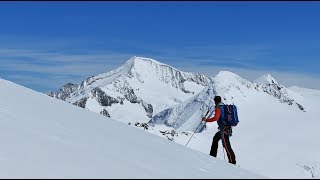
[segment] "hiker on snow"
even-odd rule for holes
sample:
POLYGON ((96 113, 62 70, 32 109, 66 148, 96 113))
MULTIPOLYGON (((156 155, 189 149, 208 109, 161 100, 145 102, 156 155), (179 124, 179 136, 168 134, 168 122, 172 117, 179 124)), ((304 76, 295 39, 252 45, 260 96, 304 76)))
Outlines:
POLYGON ((222 142, 223 146, 226 150, 229 161, 229 163, 236 164, 236 158, 231 146, 229 139, 229 138, 232 134, 232 127, 230 126, 223 125, 221 112, 224 111, 222 106, 224 105, 221 101, 221 97, 219 96, 215 96, 214 101, 216 106, 215 107, 215 113, 214 117, 210 118, 203 117, 202 120, 202 121, 207 122, 212 122, 217 121, 219 128, 218 126, 219 131, 217 132, 213 138, 212 147, 211 145, 210 155, 215 157, 217 156, 218 144, 219 140, 222 139, 222 142))

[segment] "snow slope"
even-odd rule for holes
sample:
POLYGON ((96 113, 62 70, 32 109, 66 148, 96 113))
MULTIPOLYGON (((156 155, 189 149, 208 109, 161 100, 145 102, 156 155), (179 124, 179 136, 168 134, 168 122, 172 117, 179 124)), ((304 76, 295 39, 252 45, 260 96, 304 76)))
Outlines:
POLYGON ((205 154, 166 140, 103 116, 69 104, 69 103, 55 99, 5 80, 0 79, 0 178, 265 178, 209 156, 205 154))

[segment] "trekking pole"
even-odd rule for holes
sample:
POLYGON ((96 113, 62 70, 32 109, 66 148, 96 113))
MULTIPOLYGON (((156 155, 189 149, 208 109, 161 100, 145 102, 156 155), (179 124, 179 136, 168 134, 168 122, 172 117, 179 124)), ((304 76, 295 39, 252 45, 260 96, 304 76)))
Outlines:
MULTIPOLYGON (((187 146, 190 141, 194 135, 195 133, 198 129, 202 123, 202 119, 200 123, 194 132, 193 133, 191 137, 185 146, 187 146)), ((210 110, 210 108, 205 115, 204 117, 206 117, 210 110)))
POLYGON ((224 147, 222 147, 223 152, 224 156, 224 161, 226 161, 225 156, 224 147))

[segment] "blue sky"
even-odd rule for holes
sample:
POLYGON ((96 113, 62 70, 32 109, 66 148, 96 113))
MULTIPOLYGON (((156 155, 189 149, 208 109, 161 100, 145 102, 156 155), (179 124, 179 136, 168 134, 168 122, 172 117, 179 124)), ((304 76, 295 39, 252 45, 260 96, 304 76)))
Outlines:
POLYGON ((18 2, 0 2, 0 78, 6 79, 41 92, 52 90, 56 91, 64 84, 68 82, 79 83, 84 79, 90 76, 109 71, 123 64, 132 56, 150 57, 184 71, 198 72, 213 76, 220 70, 230 70, 249 80, 253 80, 264 74, 269 73, 286 86, 296 85, 311 88, 320 89, 320 22, 320 2, 252 2, 248 1, 237 2, 143 2, 18 2))

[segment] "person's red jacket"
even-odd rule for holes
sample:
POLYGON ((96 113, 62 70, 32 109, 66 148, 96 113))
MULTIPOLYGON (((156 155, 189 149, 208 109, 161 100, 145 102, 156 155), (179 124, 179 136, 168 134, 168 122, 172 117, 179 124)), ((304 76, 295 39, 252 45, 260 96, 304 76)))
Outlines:
POLYGON ((215 113, 214 117, 206 119, 206 122, 212 122, 216 121, 220 118, 221 112, 220 108, 216 107, 215 109, 215 113))

